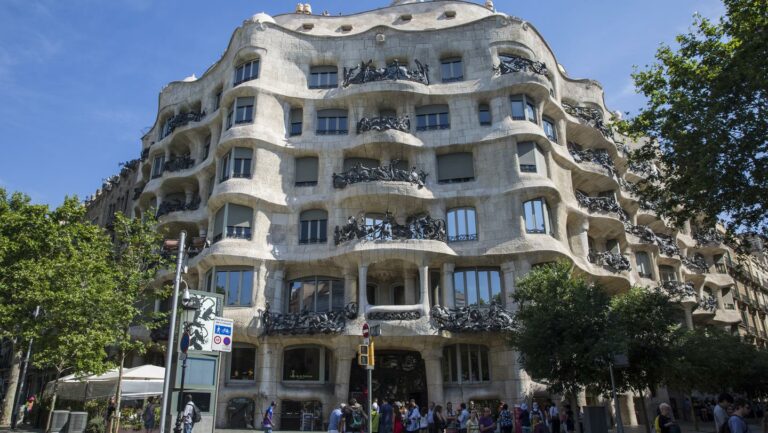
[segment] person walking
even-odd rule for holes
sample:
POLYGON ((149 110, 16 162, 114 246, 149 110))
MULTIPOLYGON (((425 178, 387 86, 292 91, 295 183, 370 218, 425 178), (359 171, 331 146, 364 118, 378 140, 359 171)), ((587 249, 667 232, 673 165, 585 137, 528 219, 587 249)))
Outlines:
POLYGON ((199 420, 200 412, 193 400, 191 395, 187 394, 185 398, 186 402, 182 415, 183 433, 192 433, 193 427, 195 423, 199 420))
POLYGON ((357 433, 362 431, 365 427, 368 419, 361 406, 355 398, 351 398, 347 407, 347 414, 349 415, 345 420, 346 432, 350 432, 357 433))
POLYGON ((109 400, 105 418, 106 423, 105 432, 112 433, 113 426, 115 422, 116 404, 115 396, 111 396, 109 400))
POLYGON ((435 404, 434 402, 430 402, 428 408, 427 415, 428 433, 436 433, 435 430, 434 414, 435 404))
POLYGON ((419 433, 428 433, 429 427, 429 409, 425 406, 422 407, 420 412, 419 427, 419 433))
POLYGON ((492 413, 490 407, 485 407, 483 410, 483 415, 479 419, 479 427, 480 433, 493 433, 496 428, 496 424, 492 416, 492 413))
POLYGON ((370 413, 370 431, 373 433, 379 433, 380 427, 380 407, 378 404, 378 399, 373 401, 372 406, 370 413))
POLYGON ((443 412, 442 406, 436 405, 433 412, 433 417, 435 433, 445 433, 447 428, 448 422, 443 412))
POLYGON ((154 401, 154 397, 149 397, 149 398, 142 414, 142 417, 146 433, 152 433, 155 428, 156 424, 155 410, 157 406, 154 401))
POLYGON ((393 419, 393 433, 401 433, 405 430, 403 422, 404 418, 403 412, 404 408, 400 402, 396 402, 395 405, 393 419))
POLYGON ((521 427, 522 433, 530 433, 531 429, 531 425, 528 407, 526 403, 522 403, 520 406, 519 420, 521 427))
POLYGON ((730 433, 749 433, 750 431, 749 427, 743 418, 750 412, 750 407, 745 400, 740 398, 733 403, 733 409, 732 414, 727 423, 730 433))
POLYGON ((672 433, 672 426, 676 424, 673 418, 672 419, 671 406, 666 403, 661 403, 659 406, 659 415, 655 418, 654 425, 656 433, 672 433))
POLYGON ((466 424, 470 417, 470 414, 465 403, 462 402, 460 405, 460 412, 457 418, 459 433, 467 433, 467 428, 466 424))
POLYGON ((512 433, 514 422, 512 413, 510 412, 508 404, 504 403, 499 414, 499 419, 500 433, 512 433))
POLYGON ((274 409, 276 405, 275 401, 271 401, 269 407, 265 410, 262 422, 262 426, 265 433, 271 433, 273 428, 273 421, 274 409))
POLYGON ((393 433, 394 415, 393 408, 388 399, 384 398, 381 405, 380 410, 379 433, 393 433))
POLYGON ((548 411, 550 422, 551 430, 550 428, 551 433, 560 433, 560 415, 556 404, 555 404, 550 401, 550 405, 548 411))
POLYGON ((476 410, 472 410, 470 414, 470 418, 466 422, 466 429, 467 433, 480 433, 480 425, 478 415, 476 410))
POLYGON ((343 409, 347 406, 343 403, 340 403, 331 413, 329 417, 328 429, 328 433, 342 433, 344 428, 343 423, 343 409))
POLYGON ((721 393, 718 397, 718 401, 713 410, 713 415, 715 426, 715 431, 716 433, 721 431, 723 425, 729 420, 728 411, 731 404, 733 404, 733 398, 730 394, 726 393, 721 393))
POLYGON ((451 402, 447 402, 446 406, 445 415, 447 425, 446 426, 446 433, 458 433, 458 422, 457 424, 458 413, 454 410, 451 402))
POLYGON ((406 431, 409 433, 414 433, 419 431, 420 427, 420 421, 421 415, 414 399, 410 399, 409 406, 407 417, 407 421, 406 431))

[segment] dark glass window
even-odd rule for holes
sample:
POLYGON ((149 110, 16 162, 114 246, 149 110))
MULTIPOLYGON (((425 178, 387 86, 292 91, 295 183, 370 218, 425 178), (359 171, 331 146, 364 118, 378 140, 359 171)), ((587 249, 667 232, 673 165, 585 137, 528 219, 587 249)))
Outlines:
POLYGON ((258 78, 259 70, 259 60, 257 59, 242 64, 235 69, 234 80, 234 85, 237 85, 243 82, 258 78))
POLYGON ((448 82, 459 81, 463 79, 463 67, 461 58, 449 58, 447 59, 441 60, 441 64, 442 82, 448 82))
POLYGON ((456 308, 471 305, 488 305, 494 301, 501 302, 501 294, 502 288, 500 271, 496 268, 461 268, 454 271, 454 300, 456 308))
POLYGON ((295 186, 313 186, 318 184, 318 157, 303 157, 301 158, 296 158, 295 163, 295 186))
POLYGON ((342 280, 326 277, 313 276, 294 280, 288 283, 286 296, 287 300, 287 306, 286 311, 289 313, 297 313, 305 311, 314 312, 319 312, 340 311, 344 309, 344 283, 342 280))
POLYGON ((310 73, 309 88, 317 89, 334 88, 338 87, 338 68, 335 66, 315 66, 310 69, 310 73))
POLYGON ((327 375, 329 368, 330 358, 325 348, 321 347, 302 347, 298 348, 290 348, 283 351, 283 381, 299 381, 324 382, 328 380, 327 375))
POLYGON ((441 155, 437 155, 438 171, 438 183, 454 183, 465 182, 474 180, 473 154, 469 152, 454 153, 441 155))
POLYGON ((418 107, 416 110, 416 131, 422 131, 444 129, 450 129, 449 110, 448 105, 432 105, 430 106, 418 107))
POLYGON ((218 210, 214 219, 213 242, 217 242, 224 238, 251 239, 252 233, 253 210, 249 207, 228 203, 218 210))
POLYGON ((253 272, 252 268, 236 269, 222 269, 216 268, 215 287, 216 293, 225 294, 226 306, 251 306, 253 290, 253 272))
POLYGON ((536 144, 532 142, 521 142, 517 144, 519 166, 521 172, 534 173, 545 173, 545 161, 542 149, 536 144))
POLYGON ((236 148, 224 155, 220 160, 220 181, 222 182, 232 178, 251 178, 252 154, 252 149, 239 147, 236 148))
POLYGON ((309 210, 301 213, 300 218, 300 229, 299 244, 306 244, 327 243, 327 212, 323 210, 309 210))
POLYGON ((551 233, 551 225, 549 217, 549 210, 546 201, 542 198, 538 198, 524 203, 524 214, 526 229, 526 233, 551 233))
POLYGON ((251 381, 255 380, 256 349, 253 347, 233 346, 231 354, 231 358, 229 380, 244 380, 251 381))
POLYGON ((488 357, 488 350, 485 346, 466 344, 458 344, 444 347, 443 352, 443 381, 449 383, 462 383, 485 382, 490 381, 490 373, 488 357))
POLYGON ((302 108, 293 108, 290 110, 289 129, 289 136, 297 136, 302 134, 303 110, 302 108))
POLYGON ((554 123, 552 119, 546 117, 542 117, 542 124, 545 134, 549 140, 554 141, 552 142, 557 142, 557 135, 554 123))
POLYGON ((652 278, 651 265, 650 257, 648 253, 644 251, 637 251, 635 254, 637 269, 639 276, 646 278, 652 278))
POLYGON ((492 124, 492 118, 489 105, 487 104, 481 104, 478 106, 479 118, 479 122, 481 126, 488 126, 492 124))
POLYGON ((474 208, 468 207, 466 208, 457 208, 449 210, 447 214, 447 242, 470 241, 477 240, 477 234, 476 213, 474 208))
POLYGON ((342 135, 348 133, 348 123, 346 110, 322 110, 317 112, 317 123, 316 134, 321 135, 342 135))
POLYGON ((515 95, 510 97, 512 116, 512 120, 528 120, 534 123, 538 123, 536 114, 536 110, 533 99, 526 95, 515 95))

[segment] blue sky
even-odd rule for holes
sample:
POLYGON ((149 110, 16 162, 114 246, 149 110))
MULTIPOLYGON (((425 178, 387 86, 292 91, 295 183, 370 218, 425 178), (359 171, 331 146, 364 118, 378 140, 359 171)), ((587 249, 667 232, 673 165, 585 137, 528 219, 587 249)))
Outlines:
MULTIPOLYGON (((246 18, 261 11, 274 15, 291 12, 296 2, 241 0, 211 1, 183 0, 0 0, 0 187, 26 192, 36 202, 59 205, 65 195, 90 196, 101 184, 101 180, 119 171, 118 162, 136 158, 140 151, 140 136, 155 119, 158 93, 165 83, 203 72, 220 57, 234 29, 246 18)), ((571 77, 598 79, 605 89, 609 109, 633 112, 643 105, 643 99, 634 93, 630 77, 633 65, 649 64, 660 42, 672 43, 675 35, 688 30, 694 11, 711 18, 722 14, 723 8, 719 0, 600 0, 498 1, 497 10, 528 20, 542 33, 571 77)), ((347 14, 388 5, 388 0, 367 1, 329 0, 312 2, 313 11, 347 14)))

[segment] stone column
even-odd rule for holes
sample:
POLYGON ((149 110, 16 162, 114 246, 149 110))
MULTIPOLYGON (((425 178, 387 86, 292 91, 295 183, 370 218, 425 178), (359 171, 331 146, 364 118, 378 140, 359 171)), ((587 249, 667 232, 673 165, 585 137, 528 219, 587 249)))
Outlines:
POLYGON ((503 282, 502 298, 504 307, 509 311, 514 311, 517 309, 517 305, 512 301, 512 296, 516 289, 515 280, 515 267, 514 262, 509 261, 501 264, 501 267, 503 282))
POLYGON ((634 409, 634 405, 633 394, 630 392, 624 393, 626 394, 619 395, 619 403, 621 411, 622 420, 624 425, 637 426, 638 424, 636 413, 634 409))
POLYGON ((201 207, 204 208, 207 206, 208 199, 210 195, 211 191, 209 189, 210 184, 204 175, 201 175, 197 177, 198 183, 198 190, 200 195, 201 201, 201 207))
POLYGON ((343 273, 344 277, 345 303, 345 305, 350 303, 357 302, 355 294, 355 283, 356 277, 351 269, 345 268, 343 273))
POLYGON ((258 368, 259 374, 258 382, 259 390, 257 403, 264 407, 272 400, 277 400, 277 384, 280 379, 280 375, 279 366, 281 365, 282 347, 277 344, 266 341, 259 346, 260 368, 258 368), (263 402, 258 400, 263 399, 263 402))
POLYGON ((715 293, 717 304, 717 309, 720 310, 724 310, 724 301, 722 292, 722 288, 717 288, 715 293))
POLYGON ((265 301, 270 303, 271 311, 276 312, 282 312, 283 308, 284 276, 284 270, 279 268, 272 271, 272 294, 264 293, 265 301), (270 297, 273 301, 270 302, 270 297))
POLYGON ((194 190, 188 187, 186 187, 184 193, 185 191, 185 205, 189 205, 192 201, 194 197, 194 190))
POLYGON ((580 251, 572 251, 576 254, 580 254, 582 258, 586 259, 589 254, 589 238, 588 234, 589 228, 589 219, 586 217, 582 217, 578 227, 578 234, 577 234, 580 246, 579 244, 580 251))
POLYGON ((692 316, 692 305, 684 305, 685 320, 686 326, 689 330, 693 330, 694 328, 692 316))
POLYGON ((442 306, 449 308, 454 308, 454 293, 453 276, 455 267, 455 263, 443 263, 442 268, 442 283, 443 291, 442 306))
POLYGON ((428 398, 429 401, 440 402, 444 402, 442 366, 442 351, 438 348, 431 348, 421 351, 422 358, 424 359, 426 371, 426 375, 428 398))
POLYGON ((429 276, 428 265, 423 264, 419 266, 419 276, 420 294, 421 300, 422 312, 424 316, 428 316, 430 308, 429 285, 429 276))
POLYGON ((268 299, 269 281, 267 274, 267 269, 265 261, 259 261, 256 272, 254 276, 253 288, 254 294, 254 306, 257 308, 265 308, 268 299))
POLYGON ((368 307, 367 298, 367 273, 368 265, 360 263, 358 267, 358 300, 359 310, 364 317, 368 307))
POLYGON ((355 357, 356 353, 352 348, 346 347, 337 348, 334 351, 336 359, 336 367, 334 385, 334 395, 336 400, 333 404, 334 408, 338 403, 347 402, 349 393, 349 384, 351 368, 351 364, 355 357))

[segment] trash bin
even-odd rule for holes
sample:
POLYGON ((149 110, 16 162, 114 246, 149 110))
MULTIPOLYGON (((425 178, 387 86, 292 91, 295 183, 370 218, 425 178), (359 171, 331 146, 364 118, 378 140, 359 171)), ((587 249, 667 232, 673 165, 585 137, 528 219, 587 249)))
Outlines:
POLYGON ((69 419, 67 433, 83 433, 86 428, 88 416, 87 412, 71 412, 69 419))
POLYGON ((63 432, 66 426, 69 419, 70 411, 62 410, 54 410, 53 413, 51 423, 51 433, 59 433, 63 432))
POLYGON ((606 408, 603 406, 585 406, 584 409, 583 424, 585 433, 608 433, 606 412, 606 408))

